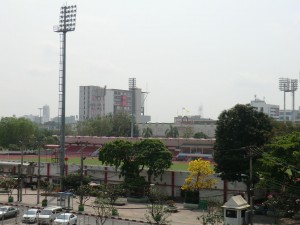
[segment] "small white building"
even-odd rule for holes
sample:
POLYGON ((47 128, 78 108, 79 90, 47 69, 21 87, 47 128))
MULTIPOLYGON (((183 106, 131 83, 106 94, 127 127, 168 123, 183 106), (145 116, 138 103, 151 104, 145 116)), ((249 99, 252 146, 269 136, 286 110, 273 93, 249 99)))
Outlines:
POLYGON ((241 225, 246 224, 243 222, 247 219, 246 216, 246 211, 250 206, 247 202, 241 195, 231 197, 222 207, 224 208, 224 224, 229 225, 241 225))

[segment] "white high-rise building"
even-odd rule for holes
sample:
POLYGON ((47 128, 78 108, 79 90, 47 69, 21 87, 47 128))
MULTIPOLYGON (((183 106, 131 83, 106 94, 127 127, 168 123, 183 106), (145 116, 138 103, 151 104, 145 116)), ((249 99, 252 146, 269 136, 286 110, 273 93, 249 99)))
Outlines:
POLYGON ((44 105, 43 107, 43 111, 42 122, 43 124, 49 122, 50 120, 50 107, 48 105, 44 105))
POLYGON ((79 120, 81 121, 85 120, 104 116, 109 114, 113 115, 120 112, 125 112, 132 115, 132 111, 134 111, 134 115, 137 123, 145 123, 150 121, 150 116, 144 115, 144 105, 145 93, 142 92, 141 89, 137 88, 134 89, 134 96, 131 90, 111 89, 106 89, 106 87, 92 86, 80 86, 79 101, 79 120), (133 95, 135 100, 133 105, 132 103, 133 95), (132 105, 136 109, 132 110, 132 105))

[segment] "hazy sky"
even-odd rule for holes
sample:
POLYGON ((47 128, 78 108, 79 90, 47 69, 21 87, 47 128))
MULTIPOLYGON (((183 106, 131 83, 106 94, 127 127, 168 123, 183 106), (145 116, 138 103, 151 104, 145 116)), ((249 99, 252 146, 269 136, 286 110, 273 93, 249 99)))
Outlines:
MULTIPOLYGON (((67 76, 66 115, 79 115, 79 85, 87 85, 106 86, 110 89, 128 89, 128 78, 136 77, 137 87, 149 93, 146 102, 146 114, 151 115, 153 122, 172 122, 174 117, 181 114, 190 115, 200 114, 215 120, 224 109, 229 109, 238 103, 245 104, 253 100, 255 95, 270 104, 276 104, 283 108, 283 93, 278 90, 278 77, 299 78, 300 64, 300 1, 296 0, 224 0, 105 0, 67 1, 67 5, 76 4, 78 12, 76 30, 67 34, 67 76), (182 111, 183 106, 189 111, 182 111)), ((39 108, 46 104, 50 106, 51 118, 58 114, 59 40, 59 33, 53 32, 53 26, 58 24, 60 8, 66 1, 56 0, 0 0, 0 19, 1 23, 0 62, 1 75, 0 116, 19 116, 30 114, 39 115, 39 108)), ((287 108, 291 108, 291 95, 287 94, 287 108)), ((299 90, 296 94, 296 109, 300 103, 299 90)))

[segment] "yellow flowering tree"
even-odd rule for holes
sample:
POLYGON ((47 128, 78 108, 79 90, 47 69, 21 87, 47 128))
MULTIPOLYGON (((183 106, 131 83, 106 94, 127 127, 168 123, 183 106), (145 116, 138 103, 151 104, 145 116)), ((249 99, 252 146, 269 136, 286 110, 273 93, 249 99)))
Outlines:
MULTIPOLYGON (((195 195, 189 197, 189 198, 193 198, 191 203, 196 203, 198 202, 199 194, 199 190, 204 189, 211 188, 216 182, 216 180, 210 176, 214 173, 210 162, 202 159, 198 159, 190 162, 189 161, 188 171, 190 172, 189 176, 185 179, 185 183, 182 185, 181 189, 187 192, 188 193, 189 192, 196 193, 196 197, 195 195)), ((186 196, 186 202, 188 201, 188 196, 186 196)))
POLYGON ((202 159, 199 159, 189 162, 188 170, 190 174, 185 180, 185 182, 182 187, 182 190, 193 191, 198 191, 202 189, 210 188, 216 183, 215 179, 210 177, 214 172, 212 169, 212 167, 210 162, 202 159))

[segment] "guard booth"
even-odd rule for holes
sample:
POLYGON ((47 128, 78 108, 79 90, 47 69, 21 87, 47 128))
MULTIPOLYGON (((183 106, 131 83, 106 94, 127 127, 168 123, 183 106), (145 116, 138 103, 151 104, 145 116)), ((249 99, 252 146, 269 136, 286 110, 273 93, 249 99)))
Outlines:
POLYGON ((231 197, 222 207, 224 208, 224 224, 229 225, 241 225, 248 224, 249 222, 249 218, 246 217, 246 212, 247 210, 250 206, 247 202, 241 195, 231 197))
POLYGON ((68 211, 71 210, 73 210, 73 193, 69 192, 58 192, 57 195, 57 206, 61 206, 64 209, 68 211))

